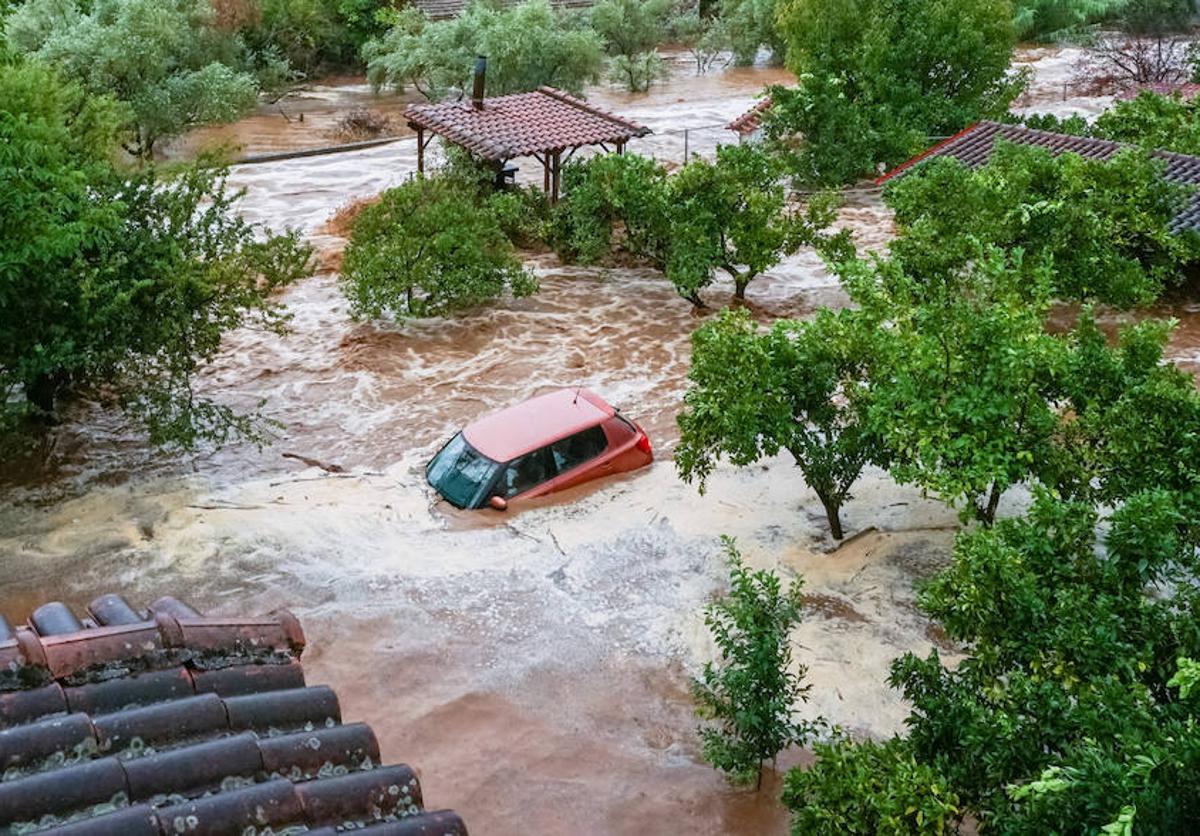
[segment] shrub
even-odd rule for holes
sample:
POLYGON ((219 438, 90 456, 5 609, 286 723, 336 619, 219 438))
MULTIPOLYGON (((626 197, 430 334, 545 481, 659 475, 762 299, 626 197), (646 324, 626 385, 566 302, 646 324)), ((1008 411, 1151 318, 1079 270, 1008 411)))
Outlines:
POLYGON ((366 207, 355 222, 343 261, 341 284, 356 317, 376 318, 389 314, 397 318, 440 316, 468 308, 508 292, 517 297, 536 293, 537 281, 522 266, 494 215, 472 197, 436 178, 418 178, 384 193, 379 203, 366 207))
POLYGON ((883 743, 867 742, 855 743, 842 736, 836 736, 833 740, 814 744, 815 763, 806 768, 797 767, 789 771, 785 779, 782 799, 785 806, 792 811, 792 836, 840 836, 844 834, 875 834, 890 836, 952 834, 958 832, 959 800, 945 779, 933 768, 917 761, 904 740, 895 738, 883 743))
POLYGON ((705 759, 736 783, 761 782, 763 763, 790 745, 802 743, 811 731, 808 724, 795 721, 795 704, 809 689, 801 684, 806 669, 791 670, 790 630, 800 621, 802 580, 794 580, 785 593, 777 576, 768 570, 751 571, 745 567, 732 539, 722 538, 730 573, 730 595, 706 607, 705 620, 721 653, 719 666, 708 662, 701 677, 692 681, 698 716, 718 723, 701 729, 705 759))

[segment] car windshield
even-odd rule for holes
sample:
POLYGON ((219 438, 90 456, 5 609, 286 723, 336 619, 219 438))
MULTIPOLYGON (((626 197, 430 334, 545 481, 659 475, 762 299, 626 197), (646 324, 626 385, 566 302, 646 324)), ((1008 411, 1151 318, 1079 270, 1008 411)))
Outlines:
POLYGON ((493 480, 498 464, 479 453, 465 439, 460 432, 447 443, 426 467, 427 481, 446 499, 459 508, 477 508, 484 499, 483 494, 493 480))

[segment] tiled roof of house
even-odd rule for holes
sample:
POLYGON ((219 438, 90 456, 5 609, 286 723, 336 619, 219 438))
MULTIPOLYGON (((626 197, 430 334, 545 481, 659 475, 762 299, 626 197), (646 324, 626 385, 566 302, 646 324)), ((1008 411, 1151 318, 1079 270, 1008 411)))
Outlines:
POLYGON ((760 100, 751 108, 727 124, 726 128, 742 136, 750 135, 761 127, 762 115, 772 107, 772 99, 768 96, 760 100))
MULTIPOLYGON (((1095 138, 1075 136, 1031 129, 1020 125, 1011 125, 982 121, 943 141, 880 177, 876 182, 880 184, 906 173, 922 161, 937 157, 952 157, 972 168, 980 167, 987 162, 997 141, 1002 140, 1022 145, 1045 148, 1053 154, 1074 153, 1089 159, 1108 160, 1130 145, 1095 138)), ((1200 157, 1153 149, 1150 154, 1166 163, 1164 175, 1168 181, 1189 185, 1200 185, 1200 157)), ((1200 189, 1189 198, 1187 206, 1176 216, 1172 225, 1175 231, 1186 229, 1200 231, 1200 189)))
POLYGON ((1190 101, 1200 94, 1200 84, 1189 82, 1182 82, 1178 83, 1151 83, 1128 88, 1120 92, 1117 97, 1126 100, 1135 98, 1143 92, 1150 92, 1164 96, 1178 95, 1186 101, 1190 101))
POLYGON ((408 106, 405 113, 410 126, 424 128, 488 160, 504 160, 536 153, 554 152, 585 145, 622 142, 651 133, 648 128, 595 107, 562 91, 548 87, 541 87, 534 91, 484 99, 482 108, 475 108, 470 100, 408 106))
POLYGON ((373 730, 361 723, 343 723, 337 696, 326 686, 307 687, 299 659, 305 640, 298 621, 286 610, 261 618, 205 617, 175 598, 163 597, 139 613, 118 595, 104 595, 91 603, 85 620, 57 601, 42 606, 15 629, 0 615, 0 833, 40 832, 57 836, 149 836, 308 832, 325 836, 350 828, 369 836, 466 836, 465 824, 452 811, 424 812, 418 777, 408 765, 384 766, 373 730))

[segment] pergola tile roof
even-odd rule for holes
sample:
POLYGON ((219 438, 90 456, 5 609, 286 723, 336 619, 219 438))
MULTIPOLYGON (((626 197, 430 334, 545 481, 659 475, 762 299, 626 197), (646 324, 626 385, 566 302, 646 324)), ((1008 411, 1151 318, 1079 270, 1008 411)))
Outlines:
POLYGON ((484 99, 482 108, 475 108, 470 99, 432 104, 409 105, 404 112, 410 126, 427 130, 488 160, 505 160, 517 157, 559 151, 579 146, 622 142, 649 134, 649 128, 605 111, 556 88, 541 87, 534 91, 484 99))
POLYGON ((725 128, 742 136, 750 135, 761 127, 763 114, 772 107, 772 99, 768 96, 760 100, 751 108, 727 124, 725 128))
MULTIPOLYGON (((1088 159, 1107 160, 1131 145, 1096 138, 1075 136, 1032 129, 1024 126, 982 121, 939 143, 880 177, 876 182, 880 184, 907 173, 923 161, 939 157, 951 157, 972 168, 982 167, 989 160, 997 141, 1003 140, 1021 145, 1044 148, 1056 156, 1063 153, 1074 153, 1088 159)), ((1149 154, 1165 162, 1164 178, 1171 182, 1187 185, 1200 185, 1200 157, 1153 149, 1149 154)), ((1190 197, 1187 205, 1175 218, 1172 224, 1173 231, 1189 230, 1200 231, 1200 190, 1196 190, 1190 197)))
POLYGON ((343 722, 337 695, 326 686, 306 686, 299 659, 306 640, 296 618, 286 611, 259 618, 204 617, 176 598, 164 597, 140 612, 112 593, 93 600, 83 620, 58 601, 38 607, 25 626, 14 628, 0 615, 0 833, 35 832, 63 836, 154 836, 308 832, 326 834, 351 828, 370 836, 467 836, 463 821, 451 811, 424 812, 419 781, 410 766, 382 766, 378 743, 369 725, 343 722))

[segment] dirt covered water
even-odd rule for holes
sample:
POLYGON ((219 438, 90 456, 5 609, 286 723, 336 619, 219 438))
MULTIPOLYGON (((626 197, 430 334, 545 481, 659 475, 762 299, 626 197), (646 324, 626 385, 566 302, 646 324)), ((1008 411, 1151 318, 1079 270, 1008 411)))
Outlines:
MULTIPOLYGON (((262 450, 246 443, 189 456, 157 454, 104 403, 79 404, 55 437, 52 471, 36 479, 10 471, 0 482, 0 610, 15 621, 49 598, 81 605, 99 592, 118 589, 142 604, 167 591, 228 614, 291 607, 306 625, 308 681, 336 686, 347 717, 372 723, 387 757, 419 768, 428 805, 455 807, 478 834, 767 834, 787 832, 773 774, 762 794, 732 789, 700 760, 687 679, 714 653, 699 611, 722 586, 720 534, 735 536, 749 563, 805 578, 809 614, 792 639, 813 687, 802 714, 827 717, 857 734, 885 735, 900 729, 905 707, 884 682, 889 661, 901 652, 954 651, 914 608, 913 582, 943 565, 957 521, 953 513, 871 471, 846 509, 846 528, 866 532, 831 553, 820 505, 785 457, 743 470, 719 468, 703 498, 677 478, 669 459, 689 360, 689 334, 703 320, 651 270, 569 268, 544 255, 530 257, 542 292, 458 318, 396 325, 354 323, 329 271, 297 284, 280 297, 293 318, 286 337, 245 330, 229 335, 219 360, 200 377, 201 393, 247 410, 265 398, 265 412, 282 426, 262 450), (544 500, 518 512, 464 514, 437 503, 423 483, 422 465, 445 438, 472 417, 556 387, 589 385, 647 427, 659 459, 647 470, 544 500)), ((416 168, 414 142, 404 138, 391 146, 235 168, 230 181, 247 191, 240 211, 274 228, 297 227, 328 257, 344 243, 325 226, 337 209, 400 182, 416 168)), ((763 85, 786 77, 767 68, 730 70, 697 78, 679 61, 674 79, 641 98, 602 88, 590 98, 656 129, 640 151, 678 160, 687 126, 689 151, 702 152, 731 137, 714 128, 749 108, 763 85)), ((763 320, 845 303, 841 290, 811 253, 801 253, 759 279, 749 288, 750 304, 763 320)), ((875 192, 849 194, 841 219, 865 248, 884 245, 892 225, 875 192)), ((251 152, 325 142, 316 127, 271 145, 268 113, 224 130, 251 152)), ((1170 309, 1183 323, 1172 349, 1181 360, 1200 363, 1200 320, 1193 306, 1170 309)), ((326 121, 367 95, 356 81, 322 91, 326 121)), ((707 298, 721 305, 732 287, 718 282, 707 298)), ((780 760, 781 769, 805 759, 793 751, 780 760)))

